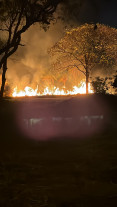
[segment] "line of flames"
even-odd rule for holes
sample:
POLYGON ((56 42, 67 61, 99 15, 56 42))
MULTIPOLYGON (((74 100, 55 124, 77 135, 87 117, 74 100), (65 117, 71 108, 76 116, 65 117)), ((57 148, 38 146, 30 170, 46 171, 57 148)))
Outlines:
MULTIPOLYGON (((61 91, 59 88, 55 87, 54 86, 52 90, 51 90, 47 87, 45 88, 43 93, 38 92, 38 87, 37 85, 36 89, 34 89, 30 87, 27 86, 23 89, 25 90, 19 90, 17 89, 19 88, 15 87, 12 94, 12 97, 18 97, 33 96, 37 96, 52 95, 73 95, 82 94, 86 94, 86 83, 84 82, 83 81, 80 87, 74 86, 73 85, 73 89, 72 91, 66 90, 64 87, 61 91)), ((89 93, 93 93, 93 90, 91 89, 90 82, 88 86, 89 93)))

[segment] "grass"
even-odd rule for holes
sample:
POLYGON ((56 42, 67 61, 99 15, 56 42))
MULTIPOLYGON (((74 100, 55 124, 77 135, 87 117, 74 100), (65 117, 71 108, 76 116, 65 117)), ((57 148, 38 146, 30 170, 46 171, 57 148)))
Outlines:
POLYGON ((112 129, 107 130, 99 134, 96 134, 91 137, 82 139, 73 139, 72 137, 68 139, 52 140, 44 142, 38 142, 29 140, 18 133, 16 129, 13 130, 13 103, 9 104, 8 101, 1 103, 1 124, 0 131, 1 129, 0 142, 0 207, 47 207, 45 206, 54 207, 110 207, 117 206, 117 143, 116 130, 112 129))

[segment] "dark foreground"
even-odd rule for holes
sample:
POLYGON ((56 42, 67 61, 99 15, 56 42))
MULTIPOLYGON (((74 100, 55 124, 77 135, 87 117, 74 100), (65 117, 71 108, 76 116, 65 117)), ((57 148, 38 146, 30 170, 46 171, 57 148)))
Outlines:
MULTIPOLYGON (((78 138, 72 136, 68 138, 60 137, 60 139, 52 139, 44 141, 35 141, 27 138, 19 132, 14 123, 14 102, 3 101, 1 104, 1 119, 0 128, 1 132, 0 139, 0 207, 40 207, 42 206, 57 207, 110 207, 117 206, 117 144, 116 127, 109 124, 107 128, 100 132, 88 137, 78 138), (11 107, 9 111, 9 106, 11 107)), ((113 114, 116 114, 115 100, 115 98, 112 104, 113 114)), ((111 115, 111 121, 113 120, 111 115)))

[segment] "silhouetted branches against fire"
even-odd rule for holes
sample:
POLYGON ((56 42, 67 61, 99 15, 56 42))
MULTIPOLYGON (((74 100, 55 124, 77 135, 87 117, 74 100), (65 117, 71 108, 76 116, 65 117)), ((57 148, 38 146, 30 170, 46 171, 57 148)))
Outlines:
POLYGON ((72 69, 77 67, 78 71, 85 75, 86 79, 86 93, 88 93, 88 85, 90 77, 91 71, 97 67, 107 69, 107 68, 112 69, 115 64, 116 66, 117 56, 117 29, 112 28, 108 26, 97 24, 96 25, 96 29, 94 29, 95 25, 91 24, 85 24, 81 26, 70 30, 66 32, 65 36, 50 49, 49 52, 52 56, 55 56, 56 60, 53 64, 52 66, 54 71, 62 71, 72 69))
POLYGON ((62 0, 0 0, 0 37, 2 40, 3 44, 0 45, 0 68, 3 72, 2 76, 2 80, 1 93, 0 95, 2 98, 4 90, 5 82, 6 81, 5 76, 7 69, 7 59, 17 50, 19 45, 22 46, 20 42, 21 42, 21 36, 29 27, 35 23, 39 23, 43 27, 49 24, 50 22, 53 18, 53 14, 56 10, 57 6, 62 0))

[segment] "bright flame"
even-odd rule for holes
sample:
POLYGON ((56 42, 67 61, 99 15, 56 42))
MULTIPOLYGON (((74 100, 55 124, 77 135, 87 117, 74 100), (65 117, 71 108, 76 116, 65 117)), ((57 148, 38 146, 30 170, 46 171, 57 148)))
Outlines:
POLYGON ((22 91, 23 90, 18 91, 17 87, 14 88, 12 96, 14 97, 18 97, 31 96, 37 96, 38 95, 37 90, 38 92, 38 86, 35 90, 30 87, 26 86, 24 90, 22 91))
MULTIPOLYGON (((83 81, 80 87, 74 86, 72 91, 65 90, 65 88, 61 90, 59 88, 55 87, 54 86, 52 90, 51 90, 47 87, 45 88, 43 93, 38 92, 38 85, 37 88, 34 90, 33 88, 26 86, 22 92, 22 90, 18 91, 17 87, 14 88, 12 95, 13 97, 17 97, 32 96, 36 96, 51 95, 73 95, 82 94, 86 94, 86 83, 84 82, 83 81)), ((91 90, 90 82, 88 86, 89 92, 89 93, 93 93, 93 90, 91 90)))

